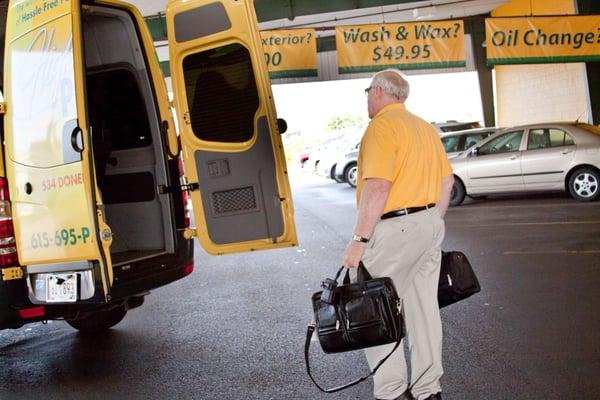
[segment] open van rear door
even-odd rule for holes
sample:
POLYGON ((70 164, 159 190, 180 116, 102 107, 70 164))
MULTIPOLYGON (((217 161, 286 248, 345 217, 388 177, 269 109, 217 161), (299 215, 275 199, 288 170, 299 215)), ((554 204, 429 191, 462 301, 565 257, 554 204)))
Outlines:
POLYGON ((180 130, 183 155, 197 228, 195 234, 206 251, 216 254, 291 246, 297 243, 293 214, 293 208, 280 134, 278 130, 272 94, 252 1, 172 0, 167 6, 167 23, 170 52, 170 64, 175 102, 180 130))
POLYGON ((109 289, 112 279, 109 248, 111 241, 111 233, 96 205, 96 196, 91 149, 86 113, 80 8, 80 0, 43 2, 24 0, 14 0, 9 5, 5 51, 5 91, 7 107, 5 137, 7 176, 10 192, 17 250, 20 263, 27 266, 31 301, 38 303, 106 302, 109 298, 109 289))

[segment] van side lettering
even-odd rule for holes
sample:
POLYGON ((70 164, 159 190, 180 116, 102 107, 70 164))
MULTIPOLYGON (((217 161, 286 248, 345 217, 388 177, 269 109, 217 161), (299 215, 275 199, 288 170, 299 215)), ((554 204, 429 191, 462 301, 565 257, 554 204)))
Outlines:
POLYGON ((63 176, 56 178, 51 178, 42 180, 42 191, 49 191, 58 188, 62 188, 66 187, 79 185, 83 184, 83 177, 82 173, 72 174, 63 176))
POLYGON ((87 244, 90 240, 90 228, 85 226, 80 228, 67 228, 56 230, 53 235, 47 232, 39 232, 32 234, 30 245, 32 249, 53 247, 73 246, 81 244, 87 244))

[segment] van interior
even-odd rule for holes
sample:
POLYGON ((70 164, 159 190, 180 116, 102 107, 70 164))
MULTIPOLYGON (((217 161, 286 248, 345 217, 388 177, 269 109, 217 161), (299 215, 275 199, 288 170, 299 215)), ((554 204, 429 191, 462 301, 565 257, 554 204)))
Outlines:
POLYGON ((92 6, 85 9, 83 16, 83 28, 86 74, 87 107, 89 123, 91 129, 94 163, 98 185, 105 207, 105 218, 113 233, 111 252, 113 265, 120 265, 174 251, 175 232, 170 194, 158 194, 157 186, 168 185, 167 163, 160 127, 160 123, 151 83, 139 37, 131 16, 125 11, 104 6, 92 6))

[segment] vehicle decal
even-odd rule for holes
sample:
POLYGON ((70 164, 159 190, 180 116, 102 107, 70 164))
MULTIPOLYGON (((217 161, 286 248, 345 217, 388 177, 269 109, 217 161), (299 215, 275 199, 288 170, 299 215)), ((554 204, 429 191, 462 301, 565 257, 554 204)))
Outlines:
POLYGON ((74 246, 87 243, 93 240, 91 237, 91 232, 89 228, 84 226, 80 228, 65 228, 54 231, 54 233, 44 232, 37 232, 32 234, 30 246, 34 249, 40 248, 55 247, 74 246))
POLYGON ((42 180, 42 191, 49 191, 54 189, 58 189, 69 186, 79 185, 83 185, 83 174, 80 172, 62 176, 45 179, 42 180))

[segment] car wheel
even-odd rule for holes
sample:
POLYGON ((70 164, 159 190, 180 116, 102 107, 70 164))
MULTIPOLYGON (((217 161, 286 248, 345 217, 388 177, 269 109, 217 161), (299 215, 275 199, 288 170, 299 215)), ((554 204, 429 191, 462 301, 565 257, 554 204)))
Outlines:
POLYGON ((581 201, 592 201, 597 199, 600 195, 600 173, 597 171, 590 168, 582 168, 575 171, 571 176, 569 180, 569 191, 571 196, 575 199, 581 201))
POLYGON ((463 184, 458 178, 455 178, 451 193, 449 205, 452 206, 457 206, 461 204, 464 200, 466 194, 464 185, 463 184))
POLYGON ((357 183, 357 173, 358 173, 357 169, 357 165, 356 163, 352 163, 346 168, 345 175, 345 179, 351 187, 356 187, 357 183))
POLYGON ((333 180, 335 180, 335 172, 337 164, 333 164, 329 172, 329 178, 333 180))
POLYGON ((97 311, 83 317, 69 320, 65 320, 68 324, 79 331, 84 334, 97 334, 105 331, 119 323, 126 315, 127 311, 124 305, 112 309, 97 311))

